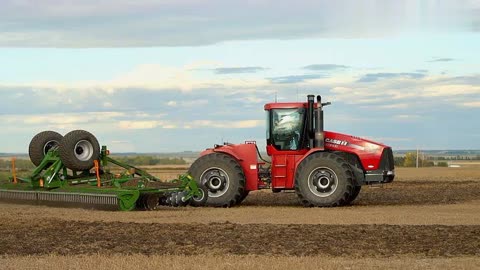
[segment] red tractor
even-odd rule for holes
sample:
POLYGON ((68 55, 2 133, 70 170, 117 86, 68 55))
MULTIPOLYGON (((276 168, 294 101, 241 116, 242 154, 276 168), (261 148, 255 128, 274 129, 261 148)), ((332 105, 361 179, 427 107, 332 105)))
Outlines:
POLYGON ((271 158, 271 162, 265 160, 261 157, 255 142, 248 141, 243 144, 229 144, 217 145, 202 152, 200 157, 190 166, 189 173, 198 182, 206 186, 209 192, 207 206, 230 207, 241 203, 251 191, 269 188, 274 192, 294 189, 303 206, 312 206, 327 207, 348 205, 357 197, 363 185, 386 183, 392 182, 394 178, 394 163, 392 149, 386 145, 353 136, 324 130, 323 107, 331 103, 321 103, 321 96, 317 96, 316 103, 314 95, 308 95, 307 102, 285 103, 269 103, 264 106, 267 116, 267 153, 271 158))

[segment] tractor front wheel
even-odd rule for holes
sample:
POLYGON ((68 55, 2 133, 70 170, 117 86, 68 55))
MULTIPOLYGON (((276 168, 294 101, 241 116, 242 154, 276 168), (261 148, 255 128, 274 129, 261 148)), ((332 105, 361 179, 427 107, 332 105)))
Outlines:
POLYGON ((98 159, 100 155, 100 147, 98 141, 93 134, 83 130, 75 130, 66 134, 62 140, 60 144, 59 151, 59 155, 61 160, 66 167, 72 170, 77 171, 90 170, 94 165, 94 160, 98 159))
POLYGON ((205 186, 208 190, 208 197, 206 203, 207 206, 223 207, 230 207, 239 202, 244 193, 245 183, 245 177, 242 169, 236 160, 227 154, 219 153, 211 153, 198 158, 191 166, 188 173, 201 185, 205 186))
POLYGON ((314 206, 325 207, 330 207, 344 205, 350 203, 354 189, 354 181, 352 172, 348 163, 338 155, 332 153, 322 152, 318 152, 312 154, 303 160, 297 169, 295 180, 295 188, 297 195, 304 206, 310 207, 314 206))

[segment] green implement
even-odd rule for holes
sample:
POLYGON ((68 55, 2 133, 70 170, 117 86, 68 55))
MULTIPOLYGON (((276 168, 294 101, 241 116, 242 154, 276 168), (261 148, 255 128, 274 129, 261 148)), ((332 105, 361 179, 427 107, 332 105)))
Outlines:
MULTIPOLYGON (((109 206, 119 210, 126 211, 135 209, 154 210, 160 205, 177 206, 184 206, 188 205, 199 206, 204 205, 207 199, 208 193, 207 189, 199 185, 189 174, 181 175, 177 179, 165 182, 143 170, 134 166, 121 162, 110 157, 106 146, 102 147, 98 154, 95 154, 95 142, 84 136, 92 134, 85 131, 74 131, 72 154, 60 148, 65 147, 64 142, 71 143, 72 139, 68 133, 59 143, 54 144, 50 141, 43 146, 44 155, 42 159, 37 160, 37 166, 29 176, 24 178, 15 176, 6 181, 0 181, 0 199, 11 201, 33 201, 39 203, 59 204, 63 203, 72 204, 109 206), (113 164, 124 169, 122 173, 112 173, 108 164, 113 164)), ((44 132, 36 136, 43 135, 49 132, 44 132)))

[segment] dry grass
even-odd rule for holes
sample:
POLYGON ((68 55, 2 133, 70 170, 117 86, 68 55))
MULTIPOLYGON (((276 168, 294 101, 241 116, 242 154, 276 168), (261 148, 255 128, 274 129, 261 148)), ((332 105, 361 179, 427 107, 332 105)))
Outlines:
POLYGON ((0 258, 1 269, 48 269, 52 270, 63 269, 167 269, 171 270, 190 269, 226 269, 230 270, 241 269, 313 269, 405 269, 480 269, 480 257, 441 258, 421 258, 410 256, 378 259, 374 258, 354 259, 347 257, 326 257, 322 256, 304 257, 245 256, 237 256, 233 255, 225 256, 164 256, 124 255, 104 256, 100 255, 82 256, 65 256, 49 255, 51 256, 15 257, 0 258))

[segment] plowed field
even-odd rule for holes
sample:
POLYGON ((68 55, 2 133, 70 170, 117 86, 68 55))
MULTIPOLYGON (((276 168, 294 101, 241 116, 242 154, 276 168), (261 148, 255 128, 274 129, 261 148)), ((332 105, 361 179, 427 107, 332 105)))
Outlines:
POLYGON ((434 169, 405 169, 396 171, 399 176, 394 183, 377 188, 365 187, 352 206, 337 208, 302 208, 293 193, 282 193, 276 194, 266 191, 252 192, 241 206, 229 209, 217 208, 175 208, 163 207, 156 211, 116 212, 97 210, 0 203, 0 268, 46 268, 53 269, 76 268, 125 268, 129 267, 181 269, 231 269, 252 268, 273 269, 282 268, 311 269, 334 268, 408 268, 417 269, 440 268, 480 268, 480 169, 445 168, 434 169))

